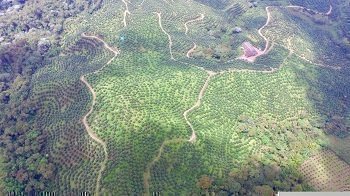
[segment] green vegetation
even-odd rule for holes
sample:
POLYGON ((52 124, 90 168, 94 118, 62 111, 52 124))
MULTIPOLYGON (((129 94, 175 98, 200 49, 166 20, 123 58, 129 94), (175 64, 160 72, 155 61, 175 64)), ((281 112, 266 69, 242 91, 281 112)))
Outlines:
POLYGON ((324 191, 336 191, 342 189, 346 189, 349 182, 350 166, 346 163, 337 157, 333 152, 324 150, 318 153, 309 158, 300 168, 301 172, 312 186, 314 186, 317 190, 324 191))
POLYGON ((334 136, 330 136, 328 137, 329 141, 327 144, 330 149, 338 155, 341 159, 349 164, 350 162, 349 149, 350 151, 350 145, 349 140, 350 142, 350 137, 341 138, 334 136))
MULTIPOLYGON (((109 160, 103 181, 105 192, 112 192, 123 195, 131 192, 139 194, 143 193, 143 175, 146 164, 152 160, 163 141, 175 138, 182 138, 186 140, 190 134, 186 123, 182 115, 185 110, 191 107, 205 79, 205 73, 193 67, 179 64, 175 62, 169 61, 169 57, 157 52, 155 46, 157 40, 153 37, 163 36, 159 28, 152 27, 157 23, 156 17, 152 15, 153 22, 141 31, 135 26, 122 33, 129 39, 120 48, 124 51, 117 59, 98 73, 88 76, 88 80, 92 85, 97 95, 97 103, 92 114, 89 118, 89 122, 92 126, 93 130, 108 143, 109 160), (133 52, 139 49, 137 53, 133 52)), ((133 20, 137 23, 137 18, 133 20)))
POLYGON ((56 42, 60 42, 56 39, 60 38, 60 34, 65 30, 64 25, 67 20, 78 15, 87 13, 91 14, 102 7, 102 0, 96 0, 93 2, 88 0, 60 1, 47 1, 41 0, 37 1, 25 0, 11 0, 9 1, 4 1, 0 2, 0 19, 1 23, 0 36, 0 42, 10 43, 14 40, 26 39, 31 40, 38 38, 51 38, 56 42))
MULTIPOLYGON (((179 146, 173 145, 167 149, 162 159, 154 167, 152 192, 160 189, 166 193, 173 194, 180 189, 189 192, 198 193, 198 189, 194 189, 196 181, 202 175, 210 175, 214 180, 215 187, 210 190, 216 192, 224 190, 230 193, 236 193, 245 194, 260 183, 264 183, 272 187, 276 187, 280 190, 290 190, 295 182, 286 180, 300 179, 298 172, 293 172, 309 155, 320 148, 316 140, 323 135, 321 130, 314 127, 310 124, 315 114, 311 103, 307 101, 307 88, 304 83, 298 79, 295 65, 304 63, 298 61, 294 61, 290 58, 286 66, 274 74, 254 73, 228 73, 215 77, 210 84, 207 91, 202 106, 190 116, 199 138, 195 146, 187 145, 179 146), (270 177, 264 175, 253 178, 243 177, 240 181, 233 180, 242 174, 242 167, 249 173, 256 171, 258 176, 260 171, 270 167, 278 169, 279 173, 274 176, 270 177), (239 182, 240 185, 227 183, 230 181, 239 182)), ((303 183, 301 187, 308 188, 303 183)))
POLYGON ((338 67, 343 67, 347 64, 348 58, 347 59, 348 48, 339 36, 340 26, 335 25, 332 19, 326 16, 315 14, 317 15, 312 15, 298 11, 296 8, 271 8, 272 14, 272 18, 278 18, 278 20, 272 20, 270 25, 262 32, 271 40, 285 46, 290 49, 301 58, 305 58, 319 65, 338 67), (314 28, 310 28, 311 25, 314 28))
POLYGON ((100 168, 100 164, 103 158, 102 149, 89 138, 82 124, 81 120, 82 116, 86 113, 89 106, 90 97, 89 92, 84 85, 79 79, 81 75, 92 72, 100 68, 113 56, 103 48, 101 43, 95 40, 83 38, 73 44, 64 51, 64 55, 53 60, 52 63, 39 71, 34 75, 32 83, 32 90, 30 94, 30 99, 41 109, 37 112, 36 119, 45 130, 49 137, 47 149, 48 156, 58 167, 56 175, 57 183, 52 185, 56 191, 62 194, 75 193, 83 191, 93 191, 96 184, 96 175, 100 168))
MULTIPOLYGON (((1 156, 0 159, 0 193, 4 193, 5 191, 5 184, 4 182, 6 175, 5 162, 3 157, 1 156)), ((1 152, 1 154, 2 156, 3 152, 1 152)))
POLYGON ((27 191, 53 189, 62 194, 87 190, 93 190, 96 179, 92 177, 99 168, 99 163, 101 159, 101 151, 88 137, 80 121, 81 117, 86 109, 89 99, 88 92, 78 78, 84 73, 90 72, 99 67, 111 56, 101 49, 100 43, 90 40, 82 39, 64 51, 65 55, 53 59, 50 65, 38 70, 31 78, 30 83, 20 77, 16 78, 10 89, 11 98, 9 103, 13 109, 5 110, 7 117, 3 119, 6 123, 1 123, 1 146, 5 148, 6 158, 6 167, 10 172, 5 181, 7 190, 27 191), (52 182, 57 179, 57 184, 49 184, 52 182))
POLYGON ((4 47, 0 49, 1 74, 1 84, 0 100, 1 116, 0 120, 1 174, 1 192, 10 191, 23 191, 30 192, 34 190, 43 190, 44 186, 49 186, 50 181, 53 180, 55 168, 54 164, 45 156, 47 133, 40 129, 40 125, 34 123, 33 119, 39 107, 28 99, 28 93, 30 90, 30 80, 34 72, 44 66, 48 61, 50 51, 41 51, 36 42, 34 43, 28 43, 25 39, 4 47), (2 175, 5 170, 7 175, 2 175), (47 55, 45 59, 43 53, 47 55))
POLYGON ((329 9, 330 3, 330 1, 328 0, 290 0, 290 3, 294 5, 305 7, 309 9, 316 10, 314 11, 320 12, 327 13, 329 9))
MULTIPOLYGON (((337 5, 326 0, 256 1, 234 0, 158 1, 154 0, 120 1, 86 1, 80 0, 61 4, 38 2, 42 9, 29 10, 23 6, 23 11, 4 24, 0 38, 0 191, 54 191, 61 195, 77 195, 83 191, 117 195, 150 195, 158 192, 162 195, 270 195, 278 191, 295 191, 326 190, 333 186, 340 191, 348 187, 349 158, 350 118, 349 51, 348 20, 350 12, 343 7, 347 5, 343 0, 337 5), (242 45, 245 41, 260 49, 261 55, 251 62, 240 59, 243 54, 242 45), (15 35, 29 21, 44 25, 41 31, 15 35), (29 11, 36 15, 16 24, 10 23, 29 11), (48 21, 47 17, 62 9, 64 16, 48 21), (345 179, 333 184, 327 181, 317 182, 327 177, 345 179)), ((0 10, 7 9, 10 5, 0 4, 0 10)))

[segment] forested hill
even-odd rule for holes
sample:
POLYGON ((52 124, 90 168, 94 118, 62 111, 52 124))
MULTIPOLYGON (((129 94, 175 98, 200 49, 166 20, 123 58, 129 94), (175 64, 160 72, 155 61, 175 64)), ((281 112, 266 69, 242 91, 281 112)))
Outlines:
POLYGON ((2 0, 0 4, 0 108, 0 145, 1 149, 0 164, 0 186, 1 192, 10 191, 27 192, 49 190, 50 185, 53 181, 58 168, 50 159, 47 153, 48 132, 36 121, 34 120, 40 107, 35 101, 29 99, 33 74, 39 69, 50 63, 52 58, 58 56, 61 50, 61 42, 65 21, 80 14, 91 14, 102 6, 102 0, 96 1, 85 0, 77 1, 66 0, 54 1, 18 0, 2 0))
POLYGON ((1 0, 0 5, 0 196, 12 191, 32 194, 42 191, 54 192, 58 195, 79 195, 84 192, 93 195, 271 195, 281 191, 350 191, 350 83, 350 0, 1 0))

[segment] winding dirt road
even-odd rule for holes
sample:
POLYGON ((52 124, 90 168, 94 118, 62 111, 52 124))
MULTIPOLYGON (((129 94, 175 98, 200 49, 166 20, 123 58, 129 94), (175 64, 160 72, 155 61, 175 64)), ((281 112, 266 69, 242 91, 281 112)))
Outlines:
POLYGON ((325 13, 316 11, 302 6, 292 5, 288 6, 285 7, 289 8, 294 8, 306 10, 310 12, 313 12, 320 15, 329 16, 332 12, 333 8, 331 4, 329 7, 329 10, 325 13))
POLYGON ((342 67, 338 65, 330 66, 332 65, 326 65, 314 62, 311 60, 307 59, 307 58, 300 55, 296 53, 294 53, 298 58, 302 59, 307 62, 314 65, 321 67, 327 68, 335 70, 339 70, 343 68, 342 67))
POLYGON ((106 167, 108 159, 108 155, 107 146, 105 142, 100 138, 99 138, 89 125, 87 119, 91 114, 96 103, 96 94, 94 90, 90 84, 87 81, 85 77, 87 75, 93 74, 97 73, 102 70, 105 66, 109 65, 120 52, 118 49, 115 49, 109 46, 105 41, 100 38, 96 36, 90 36, 83 33, 82 36, 86 38, 95 39, 103 43, 105 48, 113 53, 114 55, 106 64, 99 69, 94 72, 86 74, 81 76, 80 79, 87 87, 91 93, 92 95, 92 103, 90 109, 87 114, 83 115, 82 122, 89 136, 96 142, 102 146, 104 153, 104 159, 102 163, 101 162, 101 167, 98 174, 95 191, 95 195, 99 195, 100 186, 100 182, 102 177, 102 174, 106 167))
MULTIPOLYGON (((203 15, 205 14, 200 14, 200 16, 196 17, 198 18, 192 19, 184 23, 185 29, 185 35, 187 35, 189 30, 188 26, 187 26, 188 24, 196 21, 203 20, 205 16, 203 15)), ((191 53, 193 53, 197 47, 196 43, 193 42, 193 46, 194 44, 193 48, 192 48, 186 53, 186 57, 189 58, 190 58, 191 53)))
MULTIPOLYGON (((263 55, 267 54, 270 50, 271 49, 269 40, 268 39, 262 32, 263 29, 270 23, 271 19, 271 14, 269 10, 269 6, 268 5, 265 9, 267 14, 267 20, 265 24, 263 26, 259 28, 258 33, 264 40, 265 42, 265 47, 263 51, 254 47, 257 53, 256 55, 248 57, 245 54, 235 59, 239 59, 247 61, 253 63, 256 59, 258 57, 262 55, 263 55)), ((228 62, 230 62, 229 60, 228 62)))
POLYGON ((177 143, 185 141, 186 140, 179 138, 175 138, 177 139, 166 140, 162 143, 158 151, 158 153, 156 157, 148 164, 144 173, 143 176, 144 190, 145 188, 144 195, 150 195, 149 186, 149 180, 151 176, 151 174, 150 172, 153 165, 160 160, 162 154, 164 150, 164 147, 168 144, 173 143, 177 143))
POLYGON ((271 19, 271 14, 269 10, 269 6, 268 5, 265 9, 267 14, 267 20, 266 22, 258 31, 259 34, 265 41, 266 42, 265 47, 263 51, 263 55, 264 54, 267 52, 269 45, 269 41, 265 35, 263 35, 262 31, 261 33, 262 29, 263 29, 270 23, 271 19))
MULTIPOLYGON (((289 38, 288 42, 289 44, 288 49, 293 53, 299 58, 302 59, 307 62, 311 64, 313 64, 322 67, 329 68, 335 70, 340 70, 341 68, 341 66, 335 65, 336 66, 326 65, 314 62, 311 60, 307 59, 307 58, 296 53, 295 52, 292 48, 291 40, 289 38)), ((286 6, 286 8, 291 8, 306 9, 304 10, 315 12, 316 14, 328 16, 332 13, 333 8, 331 4, 330 4, 328 12, 326 13, 317 12, 317 11, 304 7, 300 6, 296 6, 292 5, 290 6, 286 6)))
MULTIPOLYGON (((266 9, 267 16, 267 20, 265 24, 258 30, 259 35, 264 39, 266 43, 265 46, 264 50, 262 52, 258 52, 258 54, 252 57, 247 58, 243 56, 238 58, 238 59, 242 59, 247 60, 250 62, 254 62, 254 61, 258 56, 267 54, 272 47, 268 47, 270 46, 270 42, 267 38, 262 32, 262 31, 270 22, 272 17, 271 16, 271 11, 268 9, 272 6, 268 6, 264 9, 266 9)), ((341 69, 341 67, 339 66, 333 66, 316 63, 294 52, 294 50, 292 50, 291 46, 286 47, 290 50, 290 53, 293 53, 298 57, 310 63, 318 66, 332 69, 337 70, 341 69)), ((322 13, 300 6, 284 6, 287 8, 298 8, 303 9, 310 10, 316 13, 324 15, 330 15, 332 12, 332 5, 330 5, 329 11, 326 13, 322 13)), ((265 71, 261 71, 259 72, 268 73, 274 72, 277 70, 273 69, 271 70, 265 71)), ((238 72, 245 71, 243 72, 247 72, 250 70, 234 70, 238 72)), ((291 41, 289 40, 288 40, 289 42, 291 41)))
POLYGON ((169 44, 169 49, 172 61, 173 60, 175 60, 175 58, 173 56, 172 50, 172 46, 173 44, 172 39, 169 33, 167 33, 164 29, 162 25, 161 17, 161 13, 159 12, 154 12, 156 15, 157 13, 159 25, 164 34, 166 34, 168 36, 169 44))
POLYGON ((328 16, 332 13, 333 8, 331 4, 329 10, 326 14, 325 12, 325 15, 328 16))
MULTIPOLYGON (((82 33, 82 37, 93 39, 95 39, 103 43, 104 47, 108 50, 112 52, 115 56, 113 57, 115 57, 120 54, 120 50, 109 46, 105 41, 98 37, 93 35, 87 35, 84 33, 82 33)), ((111 62, 106 63, 108 64, 111 62)))
POLYGON ((190 55, 194 52, 197 47, 196 43, 192 43, 194 44, 193 48, 192 48, 187 52, 186 57, 189 58, 190 58, 190 55))
MULTIPOLYGON (((144 191, 145 189, 144 195, 150 195, 149 188, 149 181, 151 176, 150 172, 153 165, 160 160, 162 154, 165 146, 168 144, 173 143, 185 142, 186 141, 193 143, 196 141, 196 133, 193 127, 193 126, 188 119, 188 114, 200 106, 201 102, 202 99, 209 84, 210 79, 215 75, 218 74, 212 71, 206 70, 203 68, 195 66, 198 68, 207 72, 208 76, 206 80, 201 89, 196 102, 195 103, 192 107, 184 112, 183 115, 187 124, 188 124, 191 129, 192 132, 190 138, 187 140, 180 138, 165 140, 161 145, 158 151, 158 153, 156 157, 148 164, 143 175, 144 187, 144 191)), ((169 45, 171 56, 172 59, 175 60, 172 56, 171 48, 172 44, 171 37, 163 28, 161 22, 161 13, 155 13, 158 15, 159 21, 159 25, 163 32, 167 35, 168 35, 169 41, 169 45)), ((193 51, 196 47, 196 45, 194 42, 194 46, 191 50, 187 52, 187 57, 190 58, 190 54, 192 49, 193 51)), ((192 22, 200 19, 198 18, 187 22, 192 22)), ((185 24, 186 30, 187 28, 187 24, 185 24)), ((204 19, 204 14, 203 17, 204 19)))
POLYGON ((123 16, 123 23, 125 28, 127 26, 126 17, 126 16, 131 14, 128 7, 128 2, 127 4, 126 0, 122 0, 125 5, 126 8, 125 9, 123 16))
POLYGON ((82 121, 84 125, 86 130, 91 138, 96 142, 100 144, 103 148, 105 156, 103 162, 101 163, 101 167, 99 171, 96 184, 95 195, 98 195, 100 187, 100 183, 102 176, 102 172, 105 170, 108 159, 108 153, 106 143, 96 135, 96 134, 90 127, 87 121, 88 116, 93 112, 93 108, 96 102, 96 94, 91 86, 86 80, 84 76, 81 76, 80 79, 88 88, 89 90, 92 94, 93 95, 92 104, 89 111, 88 112, 83 118, 82 121))
POLYGON ((207 72, 208 76, 204 84, 201 89, 196 102, 195 103, 192 107, 184 112, 183 115, 185 119, 187 124, 190 126, 192 133, 190 138, 188 141, 192 143, 194 143, 195 142, 197 137, 196 134, 195 130, 194 130, 193 126, 188 119, 188 114, 201 105, 201 102, 207 88, 212 77, 218 73, 212 71, 206 70, 205 71, 207 72))
MULTIPOLYGON (((186 141, 193 143, 195 142, 197 138, 195 130, 188 118, 189 113, 190 113, 201 105, 203 97, 209 85, 209 83, 212 77, 218 74, 223 74, 227 72, 236 72, 240 73, 244 72, 253 73, 260 73, 269 74, 274 73, 281 69, 284 65, 289 57, 293 54, 295 54, 293 50, 288 47, 289 53, 287 57, 283 61, 277 68, 270 68, 270 70, 262 70, 240 69, 230 69, 226 71, 222 71, 218 73, 211 71, 207 70, 202 67, 194 66, 200 69, 205 71, 208 75, 208 76, 200 91, 200 92, 194 105, 183 113, 184 118, 186 122, 190 128, 192 132, 191 137, 186 141)), ((158 151, 157 155, 147 166, 143 176, 144 182, 145 195, 149 195, 149 184, 151 168, 156 162, 160 160, 164 148, 166 144, 172 143, 176 143, 181 142, 186 140, 179 138, 177 139, 165 140, 161 145, 158 151)), ((270 23, 271 19, 271 13, 268 6, 266 7, 267 19, 266 23, 258 30, 259 35, 266 41, 264 50, 258 56, 268 53, 271 48, 270 43, 268 39, 261 31, 270 23)), ((161 21, 161 13, 155 12, 158 16, 159 21, 159 25, 162 31, 168 36, 169 42, 169 48, 171 56, 171 59, 175 60, 172 53, 172 40, 170 35, 163 29, 161 21)), ((184 24, 185 28, 185 33, 187 36, 188 30, 188 23, 204 19, 204 14, 200 14, 202 15, 192 20, 188 21, 184 24)), ((327 66, 309 61, 309 60, 300 56, 296 55, 306 61, 319 66, 332 68, 334 69, 338 69, 331 66, 327 66)), ((195 50, 197 46, 195 42, 194 45, 186 54, 187 58, 190 58, 191 53, 195 50)), ((332 10, 332 6, 330 4, 330 10, 325 14, 327 15, 331 14, 332 10)))
POLYGON ((185 35, 187 35, 188 31, 189 30, 187 25, 190 23, 201 20, 203 20, 205 16, 203 15, 205 14, 199 14, 201 15, 196 18, 188 21, 184 23, 185 29, 185 35))

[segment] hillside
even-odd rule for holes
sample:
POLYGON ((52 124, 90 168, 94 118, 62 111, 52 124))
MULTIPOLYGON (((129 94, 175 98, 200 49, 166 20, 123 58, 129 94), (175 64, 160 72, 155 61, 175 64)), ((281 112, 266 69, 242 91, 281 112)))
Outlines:
POLYGON ((266 0, 251 1, 241 0, 161 0, 128 0, 26 1, 13 0, 0 2, 0 127, 0 189, 4 194, 9 191, 28 192, 52 191, 60 195, 77 195, 84 192, 96 195, 270 195, 279 191, 350 191, 348 140, 350 136, 350 69, 349 0, 286 0, 282 1, 266 0))

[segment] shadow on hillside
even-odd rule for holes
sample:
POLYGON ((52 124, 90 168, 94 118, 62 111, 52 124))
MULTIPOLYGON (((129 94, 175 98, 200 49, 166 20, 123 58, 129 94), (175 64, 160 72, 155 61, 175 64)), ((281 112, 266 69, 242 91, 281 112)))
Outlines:
POLYGON ((314 127, 322 128, 328 134, 341 138, 349 136, 350 132, 350 81, 349 79, 350 69, 348 65, 350 64, 350 59, 348 55, 350 48, 341 38, 332 34, 341 32, 341 26, 333 27, 330 28, 331 20, 335 20, 339 9, 333 4, 333 11, 331 15, 324 24, 319 24, 311 17, 306 17, 302 14, 298 14, 294 12, 287 13, 291 18, 307 36, 303 38, 307 42, 312 43, 313 47, 311 50, 314 56, 314 63, 319 65, 313 65, 300 59, 300 64, 304 64, 305 68, 295 70, 298 77, 308 88, 308 98, 313 104, 318 114, 319 118, 312 123, 314 127), (341 67, 341 70, 333 69, 335 67, 341 67))
POLYGON ((247 160, 240 160, 240 166, 236 165, 228 166, 224 168, 220 167, 220 163, 215 164, 217 160, 207 160, 208 155, 202 151, 212 146, 211 141, 207 140, 199 145, 195 145, 188 143, 184 143, 180 145, 170 145, 164 148, 164 153, 159 161, 151 168, 151 192, 158 190, 165 195, 173 195, 175 192, 180 195, 184 194, 189 195, 206 195, 206 193, 215 193, 215 195, 273 195, 273 192, 284 191, 309 191, 313 189, 305 184, 297 169, 290 166, 281 166, 277 163, 269 162, 262 163, 252 157, 247 160), (223 171, 217 174, 217 170, 223 171))
POLYGON ((308 96, 309 100, 313 102, 314 106, 320 117, 317 121, 314 122, 313 126, 321 128, 325 130, 327 134, 331 134, 342 138, 350 135, 350 125, 349 121, 350 109, 350 89, 349 80, 350 68, 344 68, 341 70, 333 70, 325 68, 315 68, 314 70, 310 70, 314 68, 306 68, 297 72, 300 80, 304 80, 309 86, 308 92, 308 96), (311 76, 310 72, 316 72, 315 77, 311 76))

